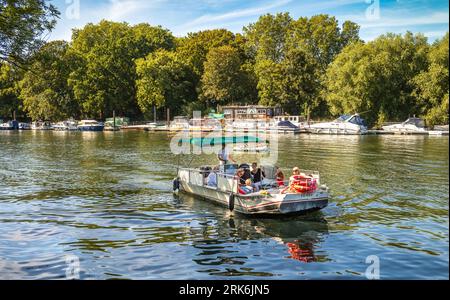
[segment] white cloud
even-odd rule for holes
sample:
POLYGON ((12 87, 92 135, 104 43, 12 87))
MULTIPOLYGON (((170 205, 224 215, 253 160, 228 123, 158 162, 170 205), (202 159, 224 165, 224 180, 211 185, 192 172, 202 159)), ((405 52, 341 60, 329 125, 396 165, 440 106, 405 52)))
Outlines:
POLYGON ((272 9, 283 6, 293 1, 294 0, 280 0, 265 6, 251 8, 233 11, 222 14, 211 15, 211 14, 204 15, 188 23, 183 25, 184 26, 189 27, 199 25, 209 24, 238 18, 258 15, 267 12, 272 9))

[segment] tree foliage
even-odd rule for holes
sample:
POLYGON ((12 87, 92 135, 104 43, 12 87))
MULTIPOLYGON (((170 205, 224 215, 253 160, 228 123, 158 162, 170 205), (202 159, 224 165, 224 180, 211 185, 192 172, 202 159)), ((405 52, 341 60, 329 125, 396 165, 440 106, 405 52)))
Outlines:
POLYGON ((428 125, 432 126, 436 124, 448 124, 449 96, 449 34, 447 33, 443 38, 437 41, 432 45, 428 55, 428 60, 429 64, 428 68, 419 73, 413 80, 414 88, 413 95, 417 98, 421 113, 424 117, 428 125))
POLYGON ((55 41, 47 44, 40 49, 33 58, 33 61, 30 66, 30 70, 26 72, 20 83, 20 97, 23 102, 24 109, 33 120, 49 120, 56 121, 72 117, 77 117, 79 109, 78 104, 74 99, 72 91, 68 85, 67 79, 74 64, 73 59, 68 52, 69 43, 62 41, 55 41))
POLYGON ((159 50, 154 53, 149 54, 146 58, 138 59, 136 62, 138 78, 136 82, 137 94, 137 101, 140 108, 144 113, 149 112, 155 106, 159 108, 163 107, 170 108, 173 113, 178 113, 183 105, 192 101, 195 99, 195 93, 194 86, 192 82, 193 75, 191 70, 186 63, 181 60, 176 53, 165 50, 159 50))
POLYGON ((255 87, 252 87, 251 75, 243 68, 241 59, 238 50, 229 45, 211 49, 207 55, 206 61, 204 65, 204 72, 201 81, 202 87, 201 98, 212 104, 217 104, 222 105, 230 103, 248 103, 254 101, 254 93, 255 87))
POLYGON ((147 24, 139 24, 135 26, 130 26, 126 23, 121 23, 106 21, 102 21, 98 24, 88 24, 83 29, 74 31, 73 38, 70 51, 79 58, 77 66, 69 77, 69 84, 73 88, 75 99, 79 102, 84 116, 99 117, 111 115, 113 110, 119 113, 129 115, 136 115, 138 111, 136 99, 135 83, 136 79, 135 60, 143 57, 159 49, 172 49, 174 45, 174 38, 170 32, 160 27, 153 27, 147 24))
POLYGON ((408 32, 404 36, 392 34, 386 34, 367 44, 359 43, 349 45, 335 59, 328 69, 324 93, 332 115, 347 113, 364 112, 368 123, 380 125, 385 121, 392 120, 400 121, 413 114, 418 114, 420 111, 415 98, 412 93, 414 88, 412 79, 419 73, 426 68, 428 47, 426 39, 422 34, 414 35, 408 32))
POLYGON ((288 113, 308 113, 312 110, 319 108, 322 101, 320 91, 325 71, 336 55, 348 44, 359 41, 359 26, 349 21, 344 22, 341 30, 336 18, 325 15, 319 15, 309 18, 303 17, 296 20, 292 19, 288 13, 281 13, 274 15, 268 14, 260 17, 258 21, 244 28, 244 34, 246 41, 246 52, 255 59, 255 66, 260 103, 266 105, 281 104, 288 113))
POLYGON ((19 89, 17 84, 20 77, 18 70, 8 63, 0 61, 0 116, 8 117, 12 116, 14 111, 20 109, 20 103, 18 97, 19 89))
POLYGON ((22 66, 28 57, 43 45, 44 41, 44 34, 53 29, 56 23, 59 13, 55 7, 43 0, 0 0, 0 60, 7 61, 12 64, 22 66))

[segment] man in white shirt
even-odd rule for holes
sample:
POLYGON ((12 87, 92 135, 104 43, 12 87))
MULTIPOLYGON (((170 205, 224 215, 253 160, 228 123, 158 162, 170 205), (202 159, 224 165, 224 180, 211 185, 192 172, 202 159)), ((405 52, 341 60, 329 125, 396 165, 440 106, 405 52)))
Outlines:
POLYGON ((235 163, 236 161, 232 158, 231 154, 227 151, 225 142, 222 145, 222 149, 220 150, 218 154, 218 158, 220 162, 221 167, 222 166, 226 165, 230 161, 235 163))

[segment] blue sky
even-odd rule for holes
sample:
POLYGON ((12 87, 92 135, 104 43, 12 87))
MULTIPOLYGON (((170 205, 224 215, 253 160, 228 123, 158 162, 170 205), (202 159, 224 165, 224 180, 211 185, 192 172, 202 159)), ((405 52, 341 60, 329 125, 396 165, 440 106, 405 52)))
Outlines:
POLYGON ((260 15, 268 13, 289 12, 292 17, 310 16, 323 13, 335 16, 341 23, 346 20, 351 20, 361 25, 360 35, 366 41, 371 40, 384 33, 388 32, 403 33, 407 31, 422 32, 432 41, 443 36, 449 27, 449 5, 447 0, 338 0, 334 1, 328 0, 220 0, 76 0, 54 0, 50 2, 58 7, 61 13, 61 17, 55 29, 50 36, 50 40, 61 39, 70 40, 72 28, 80 28, 89 22, 97 23, 102 19, 117 21, 125 21, 131 24, 145 22, 155 25, 160 25, 170 30, 177 36, 182 36, 187 33, 207 29, 226 28, 234 32, 242 32, 242 27, 256 21, 260 15))

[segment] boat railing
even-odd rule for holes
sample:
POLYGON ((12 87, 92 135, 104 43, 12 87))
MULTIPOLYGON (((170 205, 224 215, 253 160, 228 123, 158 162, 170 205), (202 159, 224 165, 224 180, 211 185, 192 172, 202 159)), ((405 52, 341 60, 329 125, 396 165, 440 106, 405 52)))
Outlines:
POLYGON ((190 184, 203 187, 214 188, 221 191, 226 192, 231 192, 238 193, 238 181, 234 175, 221 172, 216 172, 217 178, 217 187, 212 187, 207 185, 207 178, 210 173, 214 171, 210 170, 205 170, 189 168, 179 168, 178 175, 181 180, 190 184))

